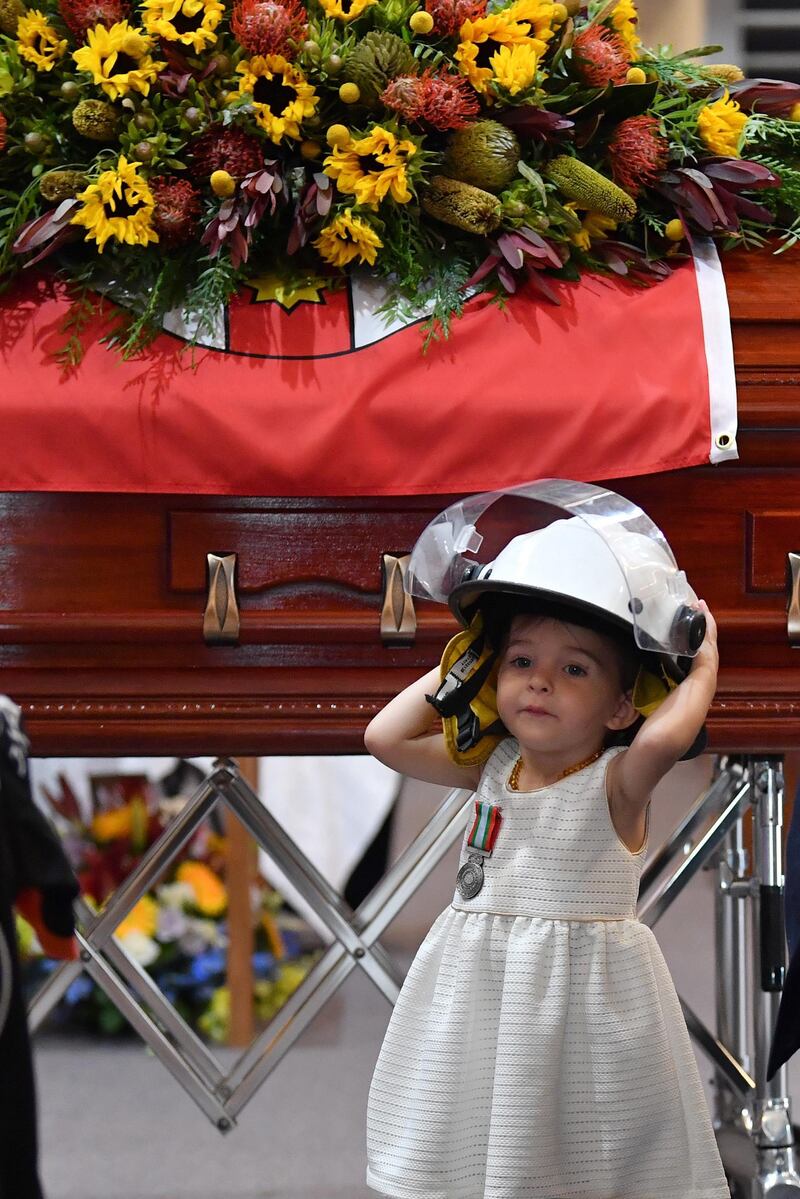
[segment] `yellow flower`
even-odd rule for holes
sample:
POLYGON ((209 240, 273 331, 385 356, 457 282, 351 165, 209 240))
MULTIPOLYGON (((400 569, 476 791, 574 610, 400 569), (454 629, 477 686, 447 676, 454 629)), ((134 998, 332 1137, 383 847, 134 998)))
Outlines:
MULTIPOLYGON (((609 234, 617 229, 618 222, 602 213, 592 211, 588 211, 583 218, 580 230, 570 235, 570 240, 581 249, 589 251, 592 241, 606 239, 609 234)), ((565 207, 573 211, 577 208, 576 202, 569 202, 565 207)))
POLYGON ((373 229, 362 219, 352 216, 352 209, 348 208, 334 217, 322 230, 319 236, 313 243, 324 260, 339 268, 343 268, 358 257, 360 262, 374 265, 378 249, 382 248, 383 243, 373 229))
POLYGON ((88 31, 87 44, 72 54, 78 68, 91 74, 95 84, 99 86, 112 101, 133 91, 147 95, 160 70, 167 64, 162 61, 155 61, 150 57, 151 39, 139 30, 135 29, 124 20, 106 28, 100 24, 88 31))
POLYGON ((398 138, 393 132, 375 125, 368 136, 343 146, 337 144, 324 162, 325 172, 336 181, 338 191, 355 195, 357 204, 376 208, 388 194, 398 203, 409 203, 412 194, 408 185, 407 162, 416 152, 414 141, 398 138))
POLYGON ((91 833, 95 840, 101 843, 119 839, 127 839, 131 836, 132 824, 132 813, 130 807, 126 806, 96 813, 92 820, 91 833))
POLYGON ((56 30, 48 24, 47 19, 40 10, 30 10, 19 18, 17 26, 17 48, 20 58, 32 63, 38 71, 50 71, 66 50, 68 44, 66 39, 60 39, 56 30))
POLYGON ((320 0, 320 4, 327 17, 339 20, 348 23, 356 19, 368 8, 375 4, 378 0, 320 0))
POLYGON ((145 246, 150 242, 157 242, 158 238, 151 221, 154 208, 154 198, 144 178, 136 173, 136 167, 142 164, 134 162, 128 163, 124 156, 120 156, 116 168, 102 173, 95 182, 77 196, 83 205, 70 222, 87 228, 86 240, 95 239, 100 253, 110 238, 127 244, 145 246))
POLYGON ((149 937, 154 936, 157 928, 158 902, 150 896, 144 895, 136 904, 130 912, 115 930, 115 936, 124 937, 133 932, 141 933, 149 937))
POLYGON ((632 61, 638 59, 641 42, 637 32, 638 14, 635 4, 632 0, 619 0, 611 15, 612 26, 622 39, 632 61))
POLYGON ((800 121, 800 102, 793 105, 789 113, 788 119, 792 121, 800 121))
POLYGON ((191 48, 196 53, 200 53, 217 41, 216 28, 224 14, 224 5, 218 0, 144 0, 142 7, 144 11, 143 22, 149 34, 171 42, 178 42, 191 48))
POLYGON ((547 48, 547 41, 552 36, 555 5, 534 0, 517 0, 510 7, 473 20, 465 20, 460 29, 460 43, 454 55, 460 70, 478 92, 485 93, 494 75, 491 65, 492 57, 502 45, 526 45, 528 53, 540 58, 547 48))
POLYGON ((265 57, 259 56, 240 62, 236 68, 242 75, 239 85, 240 94, 251 94, 255 119, 276 145, 285 137, 301 139, 300 123, 315 113, 319 100, 314 88, 298 68, 279 55, 270 55, 265 57))
POLYGON ((730 99, 727 90, 722 98, 703 107, 699 113, 697 122, 699 135, 705 146, 714 154, 732 157, 739 157, 739 145, 740 137, 748 119, 747 115, 741 111, 738 103, 730 99))
POLYGON ((176 875, 177 880, 191 886, 194 892, 194 902, 200 912, 208 916, 217 916, 223 913, 227 905, 227 893, 224 885, 218 876, 204 863, 196 861, 185 861, 179 865, 176 875))
POLYGON ((505 90, 509 95, 513 96, 528 89, 535 80, 539 59, 532 42, 528 40, 514 45, 502 45, 489 61, 494 75, 494 82, 505 90))

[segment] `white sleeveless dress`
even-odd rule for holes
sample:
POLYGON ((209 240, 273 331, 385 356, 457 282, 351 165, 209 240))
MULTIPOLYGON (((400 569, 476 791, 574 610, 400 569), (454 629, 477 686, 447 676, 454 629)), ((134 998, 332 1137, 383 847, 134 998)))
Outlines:
MULTIPOLYGON (((502 806, 502 823, 480 893, 466 901, 456 892, 452 905, 439 916, 418 951, 391 1017, 369 1092, 367 1185, 382 1194, 400 1199, 730 1199, 689 1037, 671 977, 653 933, 636 919, 637 889, 647 847, 632 854, 615 833, 607 803, 604 772, 617 749, 607 750, 596 763, 546 788, 526 793, 509 791, 506 780, 519 751, 511 737, 499 744, 484 769, 477 796, 502 806)), ((470 819, 461 851, 464 864, 470 819)))

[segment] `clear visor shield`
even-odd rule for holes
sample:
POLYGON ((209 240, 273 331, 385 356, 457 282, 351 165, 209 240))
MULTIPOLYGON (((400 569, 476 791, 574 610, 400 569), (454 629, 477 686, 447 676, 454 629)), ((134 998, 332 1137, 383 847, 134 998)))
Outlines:
POLYGON ((447 603, 454 588, 470 578, 480 579, 480 570, 492 562, 513 537, 545 527, 563 517, 578 517, 603 541, 618 566, 629 595, 629 608, 635 639, 640 648, 678 656, 693 655, 698 650, 697 621, 690 617, 700 605, 661 531, 639 507, 608 489, 569 480, 543 479, 506 490, 479 494, 462 500, 441 512, 423 531, 413 550, 406 578, 406 590, 415 597, 447 603))

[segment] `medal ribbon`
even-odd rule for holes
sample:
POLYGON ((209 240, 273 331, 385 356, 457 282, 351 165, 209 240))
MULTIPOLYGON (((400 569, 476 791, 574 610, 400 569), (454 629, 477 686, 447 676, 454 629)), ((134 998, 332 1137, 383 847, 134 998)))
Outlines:
POLYGON ((498 806, 484 801, 475 800, 475 817, 468 841, 468 847, 488 855, 492 852, 502 820, 501 811, 498 806))

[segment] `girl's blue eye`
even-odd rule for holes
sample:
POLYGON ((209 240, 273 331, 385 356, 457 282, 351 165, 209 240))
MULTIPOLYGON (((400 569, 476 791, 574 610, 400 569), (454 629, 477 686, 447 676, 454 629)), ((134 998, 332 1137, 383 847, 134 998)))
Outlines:
POLYGON ((530 667, 531 663, 531 659, 524 656, 516 656, 512 661, 512 665, 525 669, 530 667))
POLYGON ((566 666, 565 669, 568 674, 572 677, 582 677, 588 674, 585 668, 577 664, 573 663, 566 666))

